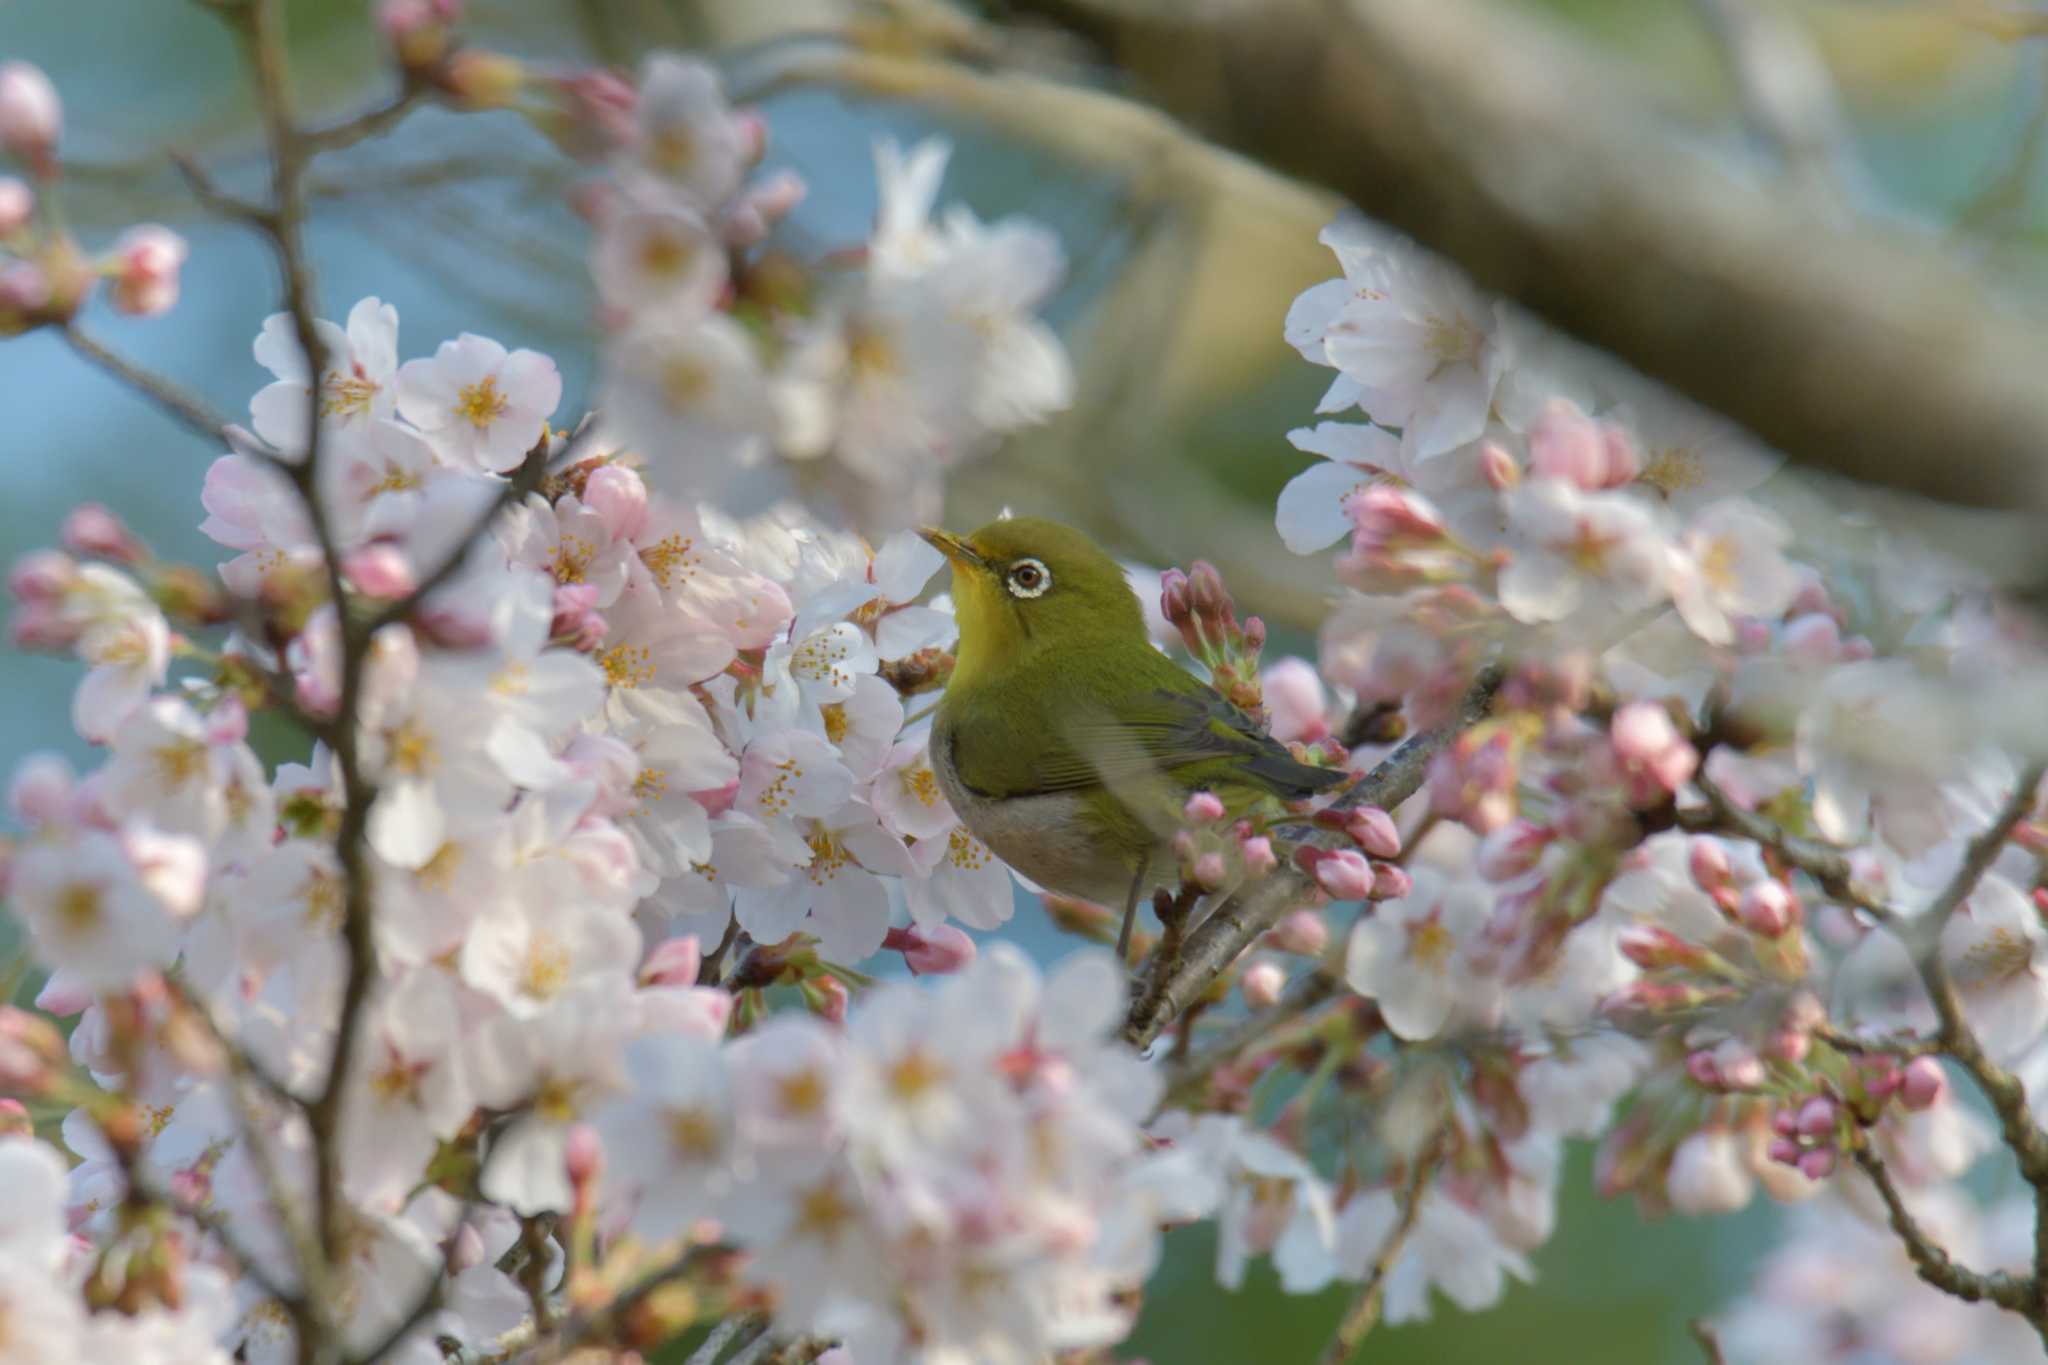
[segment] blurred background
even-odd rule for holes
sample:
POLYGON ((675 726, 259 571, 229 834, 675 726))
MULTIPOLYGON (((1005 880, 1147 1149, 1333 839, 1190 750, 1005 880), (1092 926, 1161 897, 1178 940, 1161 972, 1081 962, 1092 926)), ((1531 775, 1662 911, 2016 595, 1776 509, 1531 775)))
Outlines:
MULTIPOLYGON (((777 48, 845 13, 832 0, 470 0, 466 35, 540 66, 632 65, 655 47, 690 48, 729 59, 738 96, 759 92, 772 135, 768 166, 796 169, 811 188, 784 242, 807 255, 859 240, 873 213, 872 139, 943 132, 957 147, 941 202, 964 201, 985 218, 1027 213, 1058 231, 1069 255, 1068 280, 1051 313, 1074 353, 1081 398, 1073 411, 952 479, 947 519, 968 528, 1004 506, 1088 525, 1126 557, 1156 564, 1215 559, 1244 603, 1279 623, 1281 648, 1303 651, 1330 579, 1325 561, 1288 557, 1271 529, 1274 495, 1308 461, 1285 442, 1288 428, 1307 423, 1328 377, 1282 344, 1280 322, 1295 293, 1338 272, 1315 238, 1335 203, 1242 163, 1189 166, 1140 145, 1100 145, 988 117, 789 82, 748 89, 777 48)), ((0 0, 0 57, 27 58, 47 70, 67 102, 65 210, 89 247, 137 220, 165 222, 191 241, 182 301, 168 318, 134 322, 94 308, 87 325, 102 341, 237 413, 264 379, 249 346, 277 294, 270 258, 251 234, 200 215, 165 156, 173 148, 201 158, 232 188, 260 186, 253 108, 228 34, 196 5, 156 0, 96 0, 88 12, 39 0, 0 0)), ((551 354, 565 377, 564 415, 582 412, 595 365, 586 230, 566 196, 584 173, 514 114, 459 115, 424 107, 391 135, 321 160, 314 174, 311 243, 327 317, 374 292, 400 309, 402 357, 418 356, 465 329, 551 354)), ((2048 126, 2043 43, 1986 33, 1989 0, 1764 4, 1809 34, 1839 88, 1872 189, 1895 209, 1967 238, 2023 288, 2048 264, 2048 225, 2034 163, 2048 126)), ((1375 1332, 1367 1355, 1383 1363, 1536 1357, 1597 1365, 1701 1360, 1685 1324, 1735 1293, 1772 1226, 1767 1208, 1728 1220, 1649 1223, 1592 1195, 1585 1149, 1575 1154, 1557 1236, 1535 1258, 1540 1278, 1482 1317, 1441 1310, 1433 1323, 1375 1332)), ((170 558, 218 559, 198 530, 200 473, 217 452, 78 360, 55 336, 0 341, 0 472, 8 483, 0 549, 7 559, 51 540, 63 512, 85 498, 105 502, 170 558)), ((1214 1288, 1212 1240, 1200 1229, 1176 1234, 1129 1354, 1165 1363, 1311 1360, 1347 1295, 1289 1300, 1261 1273, 1235 1297, 1214 1288)), ((1517 0, 1610 54, 1679 121, 1738 150, 1742 136, 1726 64, 1690 0, 1517 0)), ((393 79, 361 5, 304 0, 291 6, 294 76, 306 112, 336 117, 381 98, 393 79)), ((74 665, 7 652, 0 749, 6 763, 35 748, 83 749, 67 718, 74 665)), ((1028 909, 1013 933, 1048 954, 1063 946, 1028 909)))

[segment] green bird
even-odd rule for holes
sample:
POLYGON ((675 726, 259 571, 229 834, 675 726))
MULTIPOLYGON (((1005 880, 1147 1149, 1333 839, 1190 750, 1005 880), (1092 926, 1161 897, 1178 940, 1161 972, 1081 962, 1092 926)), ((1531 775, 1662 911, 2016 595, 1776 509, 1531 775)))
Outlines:
POLYGON ((931 527, 919 533, 950 560, 959 639, 954 670, 937 710, 931 740, 932 767, 966 827, 1016 870, 1048 889, 1107 905, 1125 899, 1119 954, 1126 954, 1136 907, 1152 888, 1179 884, 1179 862, 1169 847, 1190 796, 1209 791, 1236 817, 1266 801, 1302 799, 1345 782, 1347 774, 1302 763, 1237 706, 1151 646, 1139 601, 1119 565, 1078 530, 1043 519, 1013 518, 992 522, 965 538, 931 527))

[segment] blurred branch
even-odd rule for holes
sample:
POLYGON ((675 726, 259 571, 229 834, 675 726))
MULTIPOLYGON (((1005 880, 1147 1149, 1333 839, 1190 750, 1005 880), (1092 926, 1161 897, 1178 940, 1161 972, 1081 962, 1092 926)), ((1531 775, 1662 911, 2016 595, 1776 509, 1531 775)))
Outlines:
POLYGON ((1725 791, 1701 772, 1692 781, 1709 802, 1709 810, 1702 813, 1680 812, 1679 825, 1694 832, 1724 831, 1752 841, 1781 858, 1787 865, 1811 875, 1832 898, 1862 910, 1878 922, 1896 922, 1896 912, 1882 902, 1875 892, 1855 881, 1848 857, 1832 846, 1794 836, 1765 817, 1738 805, 1725 791))
POLYGON ((1405 1188, 1398 1219, 1371 1263, 1359 1293, 1346 1310, 1333 1337, 1319 1358, 1320 1365, 1344 1365, 1377 1322, 1389 1273, 1419 1221, 1421 1203, 1431 1178, 1444 1154, 1445 1142, 1441 1133, 1418 1159, 1405 1188))
POLYGON ((1690 1333, 1701 1348, 1708 1365, 1727 1365, 1715 1328, 1706 1319, 1700 1318, 1691 1320, 1688 1325, 1690 1333))
POLYGON ((1526 14, 1469 0, 1270 0, 1262 4, 1186 5, 1150 0, 1016 0, 1013 9, 1067 26, 1090 38, 1159 105, 1275 168, 1327 186, 1456 261, 1479 281, 1742 423, 1801 462, 1967 505, 2048 512, 2048 462, 2039 458, 2048 394, 2037 373, 2048 329, 1958 253, 1904 224, 1848 222, 1729 163, 1622 94, 1613 68, 1526 14))
POLYGON ((2001 1273, 1985 1274, 1960 1265, 1932 1238, 1907 1209, 1902 1196, 1881 1159, 1864 1142, 1853 1149, 1854 1159, 1871 1181, 1886 1208, 1890 1226, 1900 1238, 1920 1278, 1936 1288, 1969 1302, 1988 1300, 2016 1312, 2027 1313, 2033 1298, 2032 1284, 2001 1273))
POLYGON ((226 418, 209 407, 203 400, 172 381, 143 369, 112 351, 88 335, 75 324, 64 327, 62 334, 66 342, 79 356, 154 403, 186 427, 212 442, 223 441, 226 418))
POLYGON ((1837 192, 1855 187, 1858 178, 1848 129, 1830 72, 1818 50, 1797 22, 1782 12, 1760 9, 1754 0, 1691 0, 1715 39, 1738 89, 1742 110, 1754 133, 1774 150, 1789 170, 1810 185, 1837 192))

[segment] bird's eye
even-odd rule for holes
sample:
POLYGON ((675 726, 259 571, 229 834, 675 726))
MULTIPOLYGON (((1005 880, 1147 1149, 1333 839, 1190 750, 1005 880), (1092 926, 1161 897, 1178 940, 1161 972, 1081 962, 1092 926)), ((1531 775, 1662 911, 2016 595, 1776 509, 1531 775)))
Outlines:
POLYGON ((1043 594, 1051 585, 1051 574, 1042 561, 1027 557, 1016 562, 1010 567, 1007 577, 1008 588, 1013 596, 1021 598, 1034 598, 1043 594))

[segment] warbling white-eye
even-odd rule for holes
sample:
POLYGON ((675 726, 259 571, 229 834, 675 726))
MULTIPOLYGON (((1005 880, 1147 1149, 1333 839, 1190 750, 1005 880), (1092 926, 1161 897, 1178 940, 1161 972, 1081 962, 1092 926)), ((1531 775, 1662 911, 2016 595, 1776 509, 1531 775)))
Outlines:
POLYGON ((931 740, 932 765, 964 825, 1016 870, 1046 888, 1106 905, 1125 898, 1124 945, 1141 896, 1179 881, 1178 861, 1168 847, 1190 795, 1210 791, 1236 816, 1266 798, 1298 800, 1342 783, 1347 774, 1301 763, 1236 706, 1151 646, 1139 601, 1119 565, 1079 531, 1047 520, 1015 517, 994 522, 964 538, 930 527, 920 533, 950 560, 959 638, 955 667, 936 714, 931 740))

